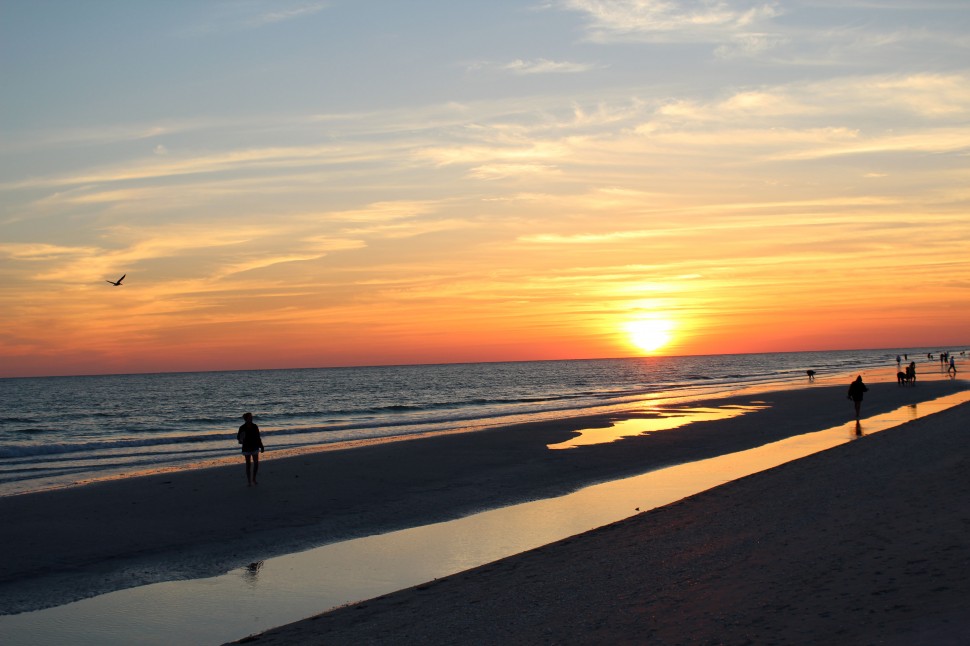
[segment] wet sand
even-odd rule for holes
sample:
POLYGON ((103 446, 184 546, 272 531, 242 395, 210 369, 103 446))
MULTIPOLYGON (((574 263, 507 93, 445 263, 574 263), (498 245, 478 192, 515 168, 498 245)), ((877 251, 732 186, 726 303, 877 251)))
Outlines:
POLYGON ((970 541, 966 540, 970 524, 970 404, 965 404, 718 487, 681 501, 581 535, 443 579, 353 605, 245 639, 240 643, 273 644, 822 644, 953 645, 970 643, 970 541))
MULTIPOLYGON (((785 437, 842 424, 851 415, 851 406, 845 399, 845 386, 824 386, 705 402, 720 405, 767 402, 770 408, 731 419, 698 423, 678 429, 563 451, 549 451, 546 446, 571 438, 577 429, 608 425, 618 418, 601 416, 552 421, 469 433, 276 459, 271 450, 264 455, 258 487, 247 488, 241 459, 238 465, 131 478, 42 493, 0 498, 0 515, 5 519, 1 545, 8 558, 0 577, 0 613, 16 612, 56 605, 103 592, 165 580, 212 575, 259 560, 311 546, 457 517, 487 508, 564 493, 594 482, 623 477, 668 465, 741 450, 785 437)), ((917 388, 901 388, 894 384, 872 384, 865 405, 865 414, 875 414, 965 388, 961 381, 922 382, 917 388)))

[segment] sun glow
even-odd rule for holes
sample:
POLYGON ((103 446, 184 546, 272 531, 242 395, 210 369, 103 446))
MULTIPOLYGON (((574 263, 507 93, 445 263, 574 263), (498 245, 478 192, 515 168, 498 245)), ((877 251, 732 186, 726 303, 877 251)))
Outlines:
POLYGON ((657 351, 667 345, 672 339, 673 322, 666 319, 642 319, 628 322, 626 328, 630 342, 639 349, 648 353, 657 351))

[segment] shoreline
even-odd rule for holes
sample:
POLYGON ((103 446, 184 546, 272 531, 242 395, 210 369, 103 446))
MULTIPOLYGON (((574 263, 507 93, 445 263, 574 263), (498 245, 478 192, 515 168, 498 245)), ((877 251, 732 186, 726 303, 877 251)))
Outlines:
MULTIPOLYGON (((727 420, 700 422, 678 429, 567 451, 549 451, 546 446, 572 437, 578 429, 601 427, 636 414, 604 415, 543 422, 339 451, 322 452, 274 460, 270 452, 261 467, 261 486, 246 489, 242 464, 126 479, 0 499, 11 564, 0 577, 0 611, 6 614, 51 606, 109 591, 160 581, 213 575, 251 562, 313 546, 462 516, 480 510, 563 493, 591 484, 755 446, 846 422, 845 386, 822 386, 697 402, 724 406, 764 399, 772 404, 768 409, 727 420)), ((895 383, 873 383, 863 412, 869 415, 969 387, 962 381, 923 382, 920 388, 898 388, 895 383)))
POLYGON ((970 596, 970 547, 965 538, 970 487, 970 461, 965 438, 970 402, 725 484, 639 515, 483 566, 363 602, 353 604, 233 642, 281 645, 310 643, 399 644, 709 644, 816 643, 955 646, 970 641, 966 604, 970 596))
MULTIPOLYGON (((288 419, 289 413, 278 407, 284 402, 267 403, 267 418, 259 423, 276 457, 350 448, 361 445, 417 439, 424 436, 477 431, 529 422, 618 413, 646 405, 672 405, 726 397, 849 382, 850 374, 836 357, 830 357, 833 367, 821 374, 815 385, 806 379, 803 370, 783 378, 771 377, 772 369, 755 365, 735 366, 745 378, 727 381, 722 373, 710 383, 681 367, 682 376, 688 381, 671 388, 631 388, 629 372, 619 375, 620 390, 615 392, 599 373, 592 375, 596 384, 591 392, 579 392, 577 401, 569 397, 554 404, 554 399, 526 410, 498 409, 466 402, 471 407, 455 417, 448 403, 460 404, 461 396, 451 401, 457 392, 446 393, 442 402, 450 412, 422 421, 405 414, 404 418, 361 418, 346 428, 329 428, 325 418, 304 421, 309 426, 275 426, 270 422, 276 414, 288 419), (768 372, 760 376, 759 368, 768 372)), ((173 433, 163 433, 153 440, 137 431, 117 437, 110 436, 119 420, 107 415, 109 435, 87 435, 80 424, 80 441, 66 429, 35 435, 35 429, 14 423, 14 437, 31 437, 42 442, 14 442, 0 453, 0 497, 73 487, 103 481, 231 464, 236 458, 231 438, 235 436, 234 416, 217 429, 210 427, 199 436, 186 430, 182 416, 174 415, 173 433)), ((130 405, 118 411, 122 418, 132 420, 136 428, 153 420, 170 416, 153 409, 130 405)), ((896 374, 885 363, 875 366, 866 363, 858 368, 868 381, 893 380, 896 374)), ((26 403, 13 393, 13 417, 19 421, 26 403)), ((503 397, 515 397, 502 375, 495 375, 503 397)), ((169 394, 158 392, 160 411, 173 404, 169 394)), ((271 391, 296 385, 269 381, 263 385, 271 391)), ((210 414, 194 408, 187 412, 208 420, 210 414)), ((923 377, 930 380, 941 378, 932 369, 923 377)), ((137 390, 157 388, 157 384, 140 384, 137 390)), ((396 399, 406 395, 396 390, 396 399)), ((46 419, 42 413, 36 421, 46 419)))

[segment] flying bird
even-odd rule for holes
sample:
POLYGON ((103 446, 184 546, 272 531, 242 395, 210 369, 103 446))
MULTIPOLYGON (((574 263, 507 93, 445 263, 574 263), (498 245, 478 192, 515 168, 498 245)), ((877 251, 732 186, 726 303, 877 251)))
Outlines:
POLYGON ((104 281, 114 286, 121 286, 122 282, 126 276, 126 274, 124 274, 116 281, 112 281, 108 280, 104 281))

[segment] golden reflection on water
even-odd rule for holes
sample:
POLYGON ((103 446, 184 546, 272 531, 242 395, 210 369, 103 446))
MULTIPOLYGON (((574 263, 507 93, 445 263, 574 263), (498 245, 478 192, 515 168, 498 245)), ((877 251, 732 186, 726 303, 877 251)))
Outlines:
POLYGON ((563 442, 547 445, 548 449, 557 450, 607 443, 628 437, 634 437, 648 433, 676 429, 695 422, 725 420, 767 408, 767 405, 752 404, 747 406, 737 405, 730 405, 719 407, 682 407, 666 409, 655 409, 648 412, 650 416, 615 421, 610 427, 600 428, 580 429, 577 436, 563 442))

